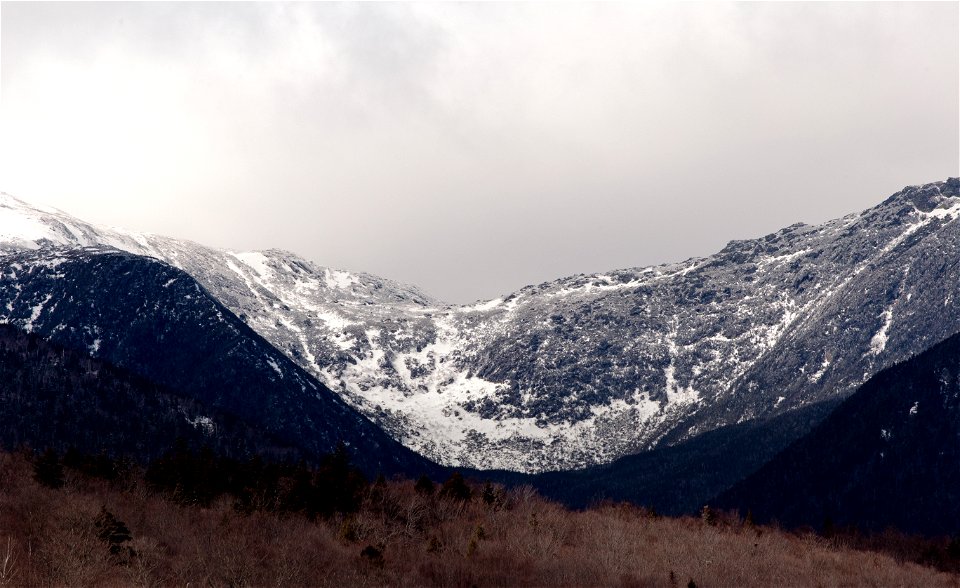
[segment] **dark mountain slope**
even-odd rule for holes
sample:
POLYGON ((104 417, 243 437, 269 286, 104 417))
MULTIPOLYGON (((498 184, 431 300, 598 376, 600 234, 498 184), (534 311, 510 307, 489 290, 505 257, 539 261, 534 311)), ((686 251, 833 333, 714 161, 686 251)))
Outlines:
POLYGON ((195 446, 208 445, 219 454, 240 457, 253 453, 281 458, 299 456, 295 448, 278 444, 231 416, 217 411, 194 400, 182 397, 146 379, 77 351, 53 344, 34 334, 28 334, 10 325, 0 325, 0 444, 10 449, 25 445, 38 449, 52 448, 62 452, 71 447, 88 454, 105 453, 112 456, 130 456, 145 461, 159 456, 180 438, 195 446))
POLYGON ((747 476, 772 458, 793 440, 808 432, 836 406, 836 402, 825 402, 765 420, 758 420, 720 428, 681 443, 622 458, 612 463, 576 471, 544 473, 534 476, 532 482, 543 494, 573 507, 585 507, 600 500, 626 501, 653 508, 662 514, 675 515, 695 513, 714 496, 747 476))
POLYGON ((715 502, 719 507, 751 509, 758 522, 777 518, 782 524, 822 526, 826 520, 838 525, 853 525, 877 531, 890 525, 908 532, 960 534, 960 335, 955 335, 915 357, 875 375, 808 435, 797 441, 761 469, 720 496, 715 502))
POLYGON ((807 433, 828 415, 839 402, 824 402, 768 419, 759 419, 714 430, 677 444, 622 458, 611 463, 578 470, 528 474, 504 471, 486 471, 466 470, 467 474, 477 479, 488 479, 509 485, 530 484, 544 495, 573 508, 585 508, 604 500, 625 501, 655 509, 659 513, 673 516, 695 513, 713 497, 749 475, 775 456, 791 442, 807 433))
POLYGON ((4 255, 0 269, 0 321, 9 322, 68 347, 83 350, 223 412, 232 414, 313 458, 333 450, 340 440, 349 447, 357 465, 367 471, 416 473, 433 470, 435 466, 394 441, 317 382, 214 299, 187 274, 157 260, 102 248, 20 251, 4 255))

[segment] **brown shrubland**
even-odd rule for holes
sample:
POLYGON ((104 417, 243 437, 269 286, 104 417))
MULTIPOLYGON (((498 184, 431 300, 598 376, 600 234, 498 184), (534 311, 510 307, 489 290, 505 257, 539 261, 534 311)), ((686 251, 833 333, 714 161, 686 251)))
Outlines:
POLYGON ((206 507, 182 505, 148 489, 136 474, 122 481, 109 482, 68 472, 63 489, 44 488, 33 479, 31 464, 23 454, 0 453, 0 586, 581 586, 716 586, 957 586, 959 577, 875 552, 851 549, 838 540, 756 526, 717 512, 710 522, 701 517, 665 518, 629 505, 606 505, 575 512, 541 498, 530 488, 473 487, 469 501, 416 491, 412 481, 396 480, 370 485, 361 510, 312 521, 298 513, 238 512, 233 499, 222 495, 206 507), (105 511, 127 526, 133 538, 113 553, 96 529, 105 511))

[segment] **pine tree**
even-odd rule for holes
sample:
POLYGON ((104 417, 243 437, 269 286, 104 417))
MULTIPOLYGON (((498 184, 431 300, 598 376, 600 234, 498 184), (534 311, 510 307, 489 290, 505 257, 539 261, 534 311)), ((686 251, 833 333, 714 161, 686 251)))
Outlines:
POLYGON ((701 520, 705 523, 712 526, 718 524, 718 518, 717 514, 709 505, 705 505, 701 511, 701 520))
POLYGON ((324 457, 319 470, 314 477, 315 494, 316 502, 313 512, 323 516, 331 516, 334 512, 347 513, 357 512, 361 506, 365 491, 367 487, 367 482, 361 472, 350 465, 350 457, 343 443, 339 443, 335 452, 324 457))
POLYGON ((419 479, 416 482, 414 488, 417 493, 428 496, 432 496, 435 492, 435 486, 432 480, 425 475, 421 475, 419 479))
POLYGON ((489 505, 493 505, 497 500, 498 496, 496 490, 490 482, 487 482, 484 487, 481 496, 484 502, 489 505))
POLYGON ((62 488, 65 482, 63 469, 58 456, 53 449, 47 449, 39 459, 34 463, 34 477, 36 481, 45 486, 56 489, 62 488))
POLYGON ((132 536, 127 526, 102 506, 100 513, 95 521, 95 525, 98 538, 108 544, 111 554, 116 555, 121 553, 123 549, 123 543, 128 542, 132 540, 132 536))
POLYGON ((468 501, 471 497, 471 490, 464 480, 462 476, 459 472, 454 472, 448 480, 444 482, 439 493, 440 497, 463 501, 468 501))

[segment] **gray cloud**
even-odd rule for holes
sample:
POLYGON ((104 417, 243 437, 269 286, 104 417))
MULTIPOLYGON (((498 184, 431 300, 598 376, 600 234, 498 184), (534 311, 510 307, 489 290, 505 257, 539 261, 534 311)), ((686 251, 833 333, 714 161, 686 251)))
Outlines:
POLYGON ((412 283, 453 302, 485 298, 562 275, 665 262, 714 252, 729 239, 755 237, 797 221, 815 222, 867 207, 901 186, 958 175, 960 80, 957 3, 493 4, 3 3, 0 7, 0 188, 92 220, 238 249, 282 247, 326 265, 368 271, 412 283))

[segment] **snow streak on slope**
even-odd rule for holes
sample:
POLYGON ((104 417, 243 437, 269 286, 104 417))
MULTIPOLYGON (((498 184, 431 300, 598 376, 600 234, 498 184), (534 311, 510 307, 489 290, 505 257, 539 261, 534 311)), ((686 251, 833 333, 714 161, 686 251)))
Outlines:
POLYGON ((924 340, 910 330, 923 328, 927 337, 954 327, 950 321, 930 325, 922 319, 936 296, 940 310, 952 294, 936 259, 957 259, 958 181, 905 189, 875 208, 817 226, 795 225, 759 239, 733 242, 713 256, 675 264, 574 276, 530 287, 500 298, 464 306, 444 305, 414 288, 372 276, 321 267, 284 251, 229 252, 167 238, 98 228, 56 211, 36 209, 9 197, 0 200, 0 219, 14 219, 0 229, 10 247, 39 247, 47 243, 108 246, 159 258, 192 274, 204 287, 264 337, 406 445, 446 464, 538 471, 598 463, 725 425, 784 411, 846 393, 877 370, 915 352, 924 340))

